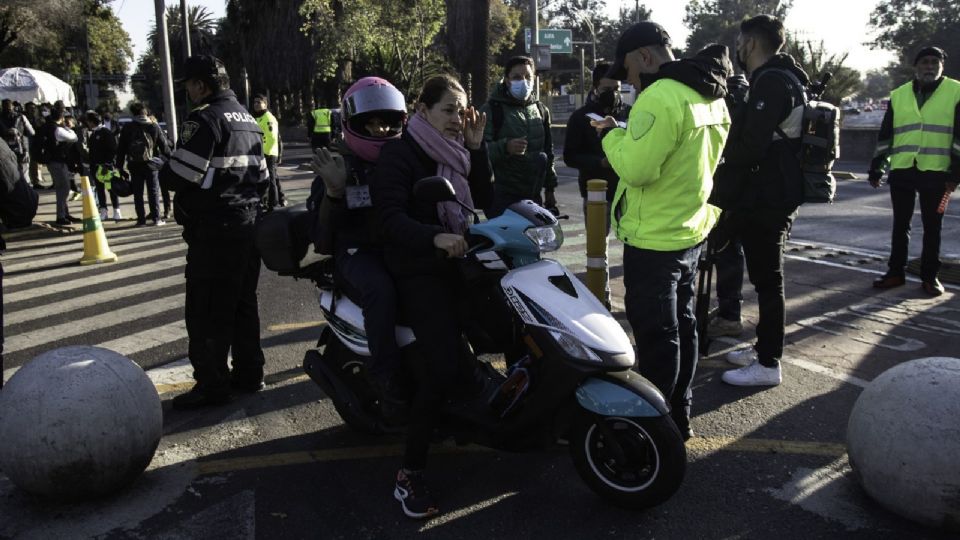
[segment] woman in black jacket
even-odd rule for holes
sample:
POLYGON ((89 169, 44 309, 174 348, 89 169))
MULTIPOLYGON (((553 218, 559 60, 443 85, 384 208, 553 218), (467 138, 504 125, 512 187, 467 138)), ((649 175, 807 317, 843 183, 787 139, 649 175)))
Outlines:
POLYGON ((389 142, 382 149, 373 181, 371 193, 384 239, 384 259, 396 282, 401 312, 415 333, 422 352, 422 361, 413 366, 417 387, 411 407, 403 465, 397 475, 394 497, 400 502, 406 515, 415 518, 429 517, 438 511, 423 483, 422 475, 437 414, 457 374, 461 327, 456 319, 459 276, 453 258, 462 257, 467 249, 464 233, 472 222, 472 215, 453 202, 433 203, 414 199, 413 185, 422 178, 439 175, 450 180, 460 201, 470 208, 483 208, 492 198, 491 170, 483 133, 487 117, 466 106, 466 94, 457 80, 449 76, 430 78, 424 85, 412 116, 399 140, 389 142), (446 258, 438 257, 438 250, 445 252, 446 258))

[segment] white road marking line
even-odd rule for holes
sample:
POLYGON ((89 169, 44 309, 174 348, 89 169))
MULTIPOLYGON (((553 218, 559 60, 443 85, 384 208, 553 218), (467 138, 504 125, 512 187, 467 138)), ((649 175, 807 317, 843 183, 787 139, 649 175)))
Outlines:
MULTIPOLYGON (((75 262, 79 261, 83 254, 82 245, 79 253, 71 253, 44 257, 39 259, 4 265, 4 271, 12 273, 22 270, 40 267, 45 267, 75 262)), ((157 244, 159 241, 151 240, 146 241, 140 241, 127 244, 122 244, 117 247, 110 249, 119 256, 129 254, 127 252, 136 251, 143 247, 157 244)))
POLYGON ((128 335, 114 340, 101 343, 95 346, 106 348, 128 357, 151 348, 175 342, 188 336, 184 320, 175 322, 128 335))
MULTIPOLYGON (((8 276, 4 276, 3 281, 5 286, 12 286, 57 277, 84 275, 86 271, 105 268, 101 265, 79 266, 80 253, 77 257, 78 264, 74 266, 69 266, 41 271, 8 276)), ((160 255, 168 254, 181 260, 185 256, 186 244, 173 244, 171 245, 120 256, 118 263, 113 263, 110 267, 115 269, 118 265, 122 266, 131 261, 136 261, 160 255)), ((87 282, 91 279, 102 280, 109 279, 118 272, 112 271, 103 273, 95 277, 88 276, 83 279, 87 282)), ((161 266, 142 266, 136 266, 141 274, 145 274, 161 266)), ((152 265, 159 265, 166 261, 150 263, 152 265)))
MULTIPOLYGON (((120 280, 134 276, 145 276, 144 284, 146 282, 148 273, 174 268, 185 267, 185 260, 181 257, 177 257, 152 263, 148 271, 144 266, 130 266, 124 269, 98 275, 95 277, 85 276, 40 287, 25 289, 21 291, 4 294, 4 302, 8 304, 24 300, 46 296, 82 288, 90 284, 91 280, 95 279, 97 283, 103 283, 120 280)), ((109 296, 112 292, 108 289, 101 294, 109 296)), ((5 276, 4 285, 11 285, 5 276)), ((176 274, 182 278, 182 274, 176 274)))
POLYGON ((51 302, 38 306, 17 311, 9 311, 4 314, 4 323, 9 326, 89 307, 111 303, 116 299, 184 284, 185 280, 182 275, 173 275, 168 277, 148 279, 142 282, 88 294, 57 302, 51 302))
POLYGON ((156 315, 171 310, 183 308, 185 298, 185 294, 178 294, 123 308, 94 316, 49 327, 41 328, 21 334, 9 336, 6 340, 4 348, 4 353, 11 353, 47 344, 52 340, 60 340, 98 331, 116 325, 122 324, 156 315))

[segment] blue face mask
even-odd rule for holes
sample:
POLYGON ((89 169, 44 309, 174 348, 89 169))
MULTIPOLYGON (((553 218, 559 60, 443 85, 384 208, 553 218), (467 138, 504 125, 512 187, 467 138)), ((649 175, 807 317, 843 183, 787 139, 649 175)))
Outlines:
POLYGON ((531 81, 523 80, 510 81, 509 91, 512 96, 519 100, 524 101, 531 95, 533 89, 531 81))

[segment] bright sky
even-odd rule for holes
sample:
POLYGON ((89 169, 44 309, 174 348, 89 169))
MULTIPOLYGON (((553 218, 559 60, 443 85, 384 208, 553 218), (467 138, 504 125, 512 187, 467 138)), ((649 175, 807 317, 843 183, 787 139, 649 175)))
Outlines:
MULTIPOLYGON (((868 17, 879 0, 795 0, 785 23, 789 30, 815 42, 823 40, 828 51, 832 53, 850 52, 848 65, 862 71, 883 67, 895 58, 892 52, 870 50, 864 43, 873 38, 868 32, 868 17)), ((136 59, 146 49, 146 36, 155 19, 154 0, 114 0, 112 5, 132 39, 136 59)), ((664 26, 676 42, 684 43, 688 32, 683 23, 685 2, 676 0, 641 0, 652 12, 652 18, 664 26)), ((207 7, 215 18, 223 17, 225 9, 225 0, 188 0, 188 5, 199 5, 207 7)), ((632 8, 636 0, 607 0, 607 9, 611 16, 616 16, 621 6, 632 8)), ((167 5, 178 5, 180 0, 166 0, 167 5)))

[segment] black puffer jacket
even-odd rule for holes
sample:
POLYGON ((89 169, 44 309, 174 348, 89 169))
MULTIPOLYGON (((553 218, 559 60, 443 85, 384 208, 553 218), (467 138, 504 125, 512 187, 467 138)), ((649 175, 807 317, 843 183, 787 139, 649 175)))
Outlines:
POLYGON ((621 103, 611 111, 606 111, 597 101, 592 91, 585 105, 572 113, 567 123, 565 143, 563 149, 563 158, 567 166, 578 169, 578 180, 581 197, 586 198, 586 182, 591 179, 600 179, 607 180, 607 201, 612 202, 618 184, 619 178, 611 167, 600 165, 605 156, 602 147, 601 138, 590 124, 591 120, 585 114, 594 113, 602 116, 611 115, 619 121, 626 121, 629 115, 630 107, 621 103))
MULTIPOLYGON (((383 146, 373 175, 371 194, 382 236, 384 257, 390 272, 400 275, 412 275, 442 273, 450 263, 437 257, 433 239, 438 234, 444 232, 438 216, 436 204, 416 200, 413 196, 413 185, 420 179, 436 175, 437 165, 408 133, 404 132, 399 140, 391 141, 383 146)), ((478 208, 484 208, 491 202, 493 189, 491 168, 486 143, 482 143, 478 150, 470 150, 471 168, 468 179, 474 204, 478 208)))
POLYGON ((776 129, 791 113, 794 109, 804 104, 804 89, 798 87, 785 75, 774 70, 784 70, 793 73, 804 87, 809 84, 809 78, 792 57, 786 54, 778 54, 752 73, 746 105, 740 108, 733 117, 730 134, 724 152, 725 164, 744 170, 744 190, 735 209, 769 209, 792 213, 802 202, 802 182, 799 163, 796 152, 796 140, 775 139, 776 129))

